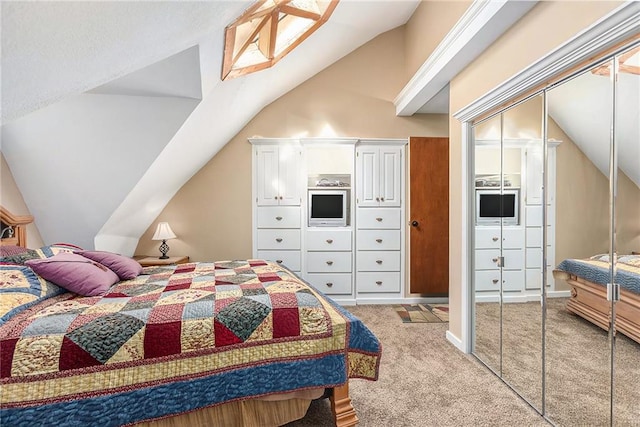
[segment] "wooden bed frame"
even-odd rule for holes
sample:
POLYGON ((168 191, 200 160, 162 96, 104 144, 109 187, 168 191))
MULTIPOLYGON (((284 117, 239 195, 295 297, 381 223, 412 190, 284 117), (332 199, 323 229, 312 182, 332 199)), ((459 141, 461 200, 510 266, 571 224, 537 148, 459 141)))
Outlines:
MULTIPOLYGON (((201 409, 189 413, 181 414, 158 420, 148 421, 136 424, 141 426, 156 427, 177 427, 187 425, 193 427, 219 425, 220 417, 228 416, 228 414, 248 414, 253 413, 253 419, 260 420, 258 425, 264 426, 265 419, 277 420, 278 424, 285 424, 303 418, 312 400, 295 398, 288 400, 268 400, 250 399, 243 401, 232 402, 201 409), (272 417, 262 417, 255 411, 263 411, 275 415, 272 417)), ((337 427, 350 427, 358 424, 358 420, 349 395, 349 382, 343 385, 330 390, 330 397, 331 407, 337 427)), ((12 227, 13 233, 11 237, 0 239, 0 245, 14 245, 26 247, 27 241, 26 226, 34 221, 33 217, 29 215, 14 215, 0 205, 0 220, 4 227, 12 227)), ((240 424, 244 427, 250 427, 246 424, 240 424)))
MULTIPOLYGON (((565 279, 571 288, 571 296, 566 306, 569 311, 578 315, 606 330, 609 330, 611 315, 611 302, 607 300, 607 292, 606 287, 589 281, 569 273, 565 279)), ((616 303, 616 318, 615 322, 616 332, 620 332, 640 344, 640 295, 621 289, 620 301, 616 303)))

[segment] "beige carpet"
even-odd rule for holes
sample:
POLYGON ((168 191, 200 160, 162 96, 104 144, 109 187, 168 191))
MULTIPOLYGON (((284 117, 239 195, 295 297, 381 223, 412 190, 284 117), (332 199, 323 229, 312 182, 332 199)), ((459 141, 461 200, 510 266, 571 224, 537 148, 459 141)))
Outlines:
MULTIPOLYGON (((362 427, 499 426, 549 426, 544 420, 512 391, 473 357, 462 353, 445 339, 448 323, 403 323, 391 306, 359 306, 347 308, 361 319, 380 339, 383 349, 379 380, 375 382, 360 380, 351 380, 351 396, 362 427)), ((288 424, 289 427, 317 427, 334 426, 327 399, 313 403, 304 419, 288 424)))
MULTIPOLYGON (((547 338, 546 414, 557 426, 609 426, 610 400, 610 351, 607 332, 581 318, 570 313, 564 308, 566 299, 548 299, 547 338)), ((531 403, 540 408, 542 399, 541 326, 540 303, 525 303, 521 304, 506 304, 503 308, 503 357, 502 369, 505 380, 516 387, 531 403)), ((627 427, 640 426, 640 345, 622 335, 618 335, 616 342, 616 371, 614 425, 627 427)), ((476 346, 478 355, 495 371, 499 371, 499 304, 484 303, 477 305, 477 325, 476 346)))

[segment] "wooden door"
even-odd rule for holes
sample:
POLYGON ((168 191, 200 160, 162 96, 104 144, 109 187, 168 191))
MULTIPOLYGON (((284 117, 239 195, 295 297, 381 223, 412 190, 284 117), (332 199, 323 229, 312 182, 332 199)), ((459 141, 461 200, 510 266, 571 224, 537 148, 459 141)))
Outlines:
POLYGON ((428 296, 448 296, 449 282, 449 139, 438 137, 411 137, 409 141, 410 170, 409 174, 410 200, 409 230, 410 236, 410 291, 428 296))

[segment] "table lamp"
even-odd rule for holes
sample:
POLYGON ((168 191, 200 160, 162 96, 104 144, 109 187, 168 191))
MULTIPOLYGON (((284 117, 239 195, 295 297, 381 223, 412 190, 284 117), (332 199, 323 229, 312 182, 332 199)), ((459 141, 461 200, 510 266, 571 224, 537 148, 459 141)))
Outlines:
POLYGON ((163 240, 158 250, 163 254, 158 259, 168 259, 167 252, 169 251, 169 247, 166 242, 166 240, 173 239, 177 237, 170 227, 168 222, 159 222, 154 235, 151 240, 163 240))

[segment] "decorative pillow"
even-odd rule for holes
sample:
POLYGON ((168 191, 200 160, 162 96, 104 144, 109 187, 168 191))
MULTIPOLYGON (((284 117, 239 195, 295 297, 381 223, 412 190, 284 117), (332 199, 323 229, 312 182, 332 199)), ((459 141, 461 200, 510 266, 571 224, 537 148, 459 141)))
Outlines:
POLYGON ((48 282, 38 275, 29 267, 23 265, 4 263, 0 263, 0 325, 16 314, 45 299, 61 294, 65 290, 52 283, 48 282))
POLYGON ((94 251, 82 250, 80 251, 76 251, 76 253, 101 264, 107 267, 116 273, 121 280, 128 280, 137 277, 142 271, 142 267, 138 262, 131 258, 115 253, 104 251, 94 251))
POLYGON ((82 248, 71 244, 65 243, 55 243, 55 244, 44 246, 36 250, 42 259, 51 257, 61 252, 72 253, 79 250, 82 250, 82 248))
POLYGON ((108 268, 101 264, 77 254, 63 252, 46 259, 36 259, 26 261, 26 265, 32 268, 37 274, 59 286, 76 293, 85 296, 95 296, 105 294, 113 284, 119 280, 117 275, 108 268))

